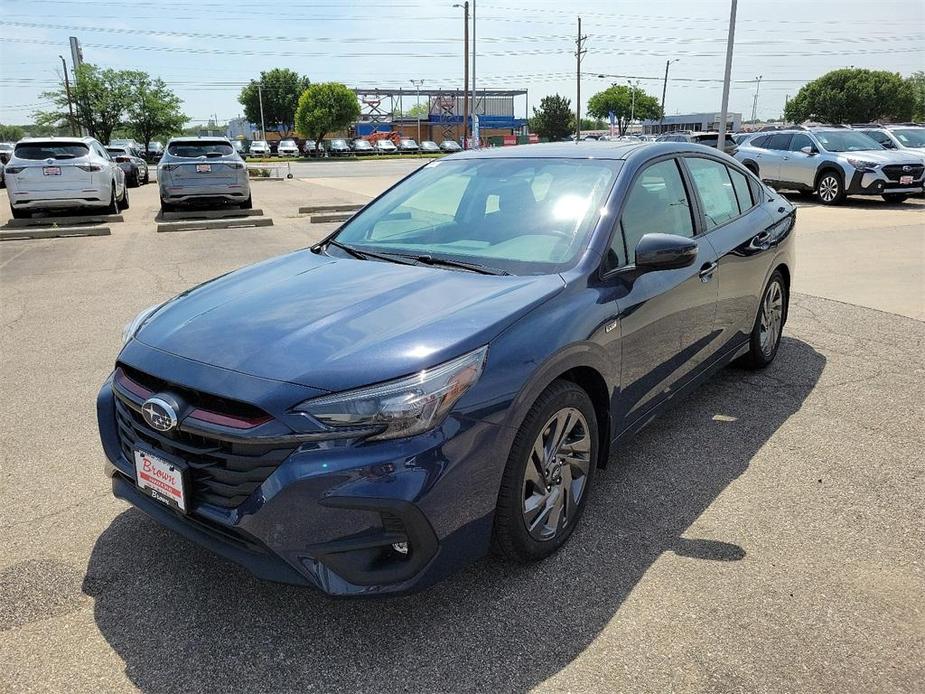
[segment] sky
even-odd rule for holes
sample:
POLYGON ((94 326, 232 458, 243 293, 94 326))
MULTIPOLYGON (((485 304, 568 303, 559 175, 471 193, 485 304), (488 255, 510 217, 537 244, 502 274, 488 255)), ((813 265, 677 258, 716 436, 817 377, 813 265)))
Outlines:
MULTIPOLYGON (((242 114, 237 98, 241 86, 267 68, 289 67, 316 81, 340 81, 352 87, 414 88, 410 80, 423 80, 425 88, 461 88, 463 75, 463 10, 452 0, 343 0, 244 2, 162 0, 0 0, 0 123, 28 124, 35 110, 45 105, 40 94, 61 81, 60 53, 70 61, 68 35, 80 38, 85 62, 119 69, 141 69, 164 79, 184 102, 184 111, 193 124, 227 120, 242 114)), ((519 117, 544 96, 557 93, 575 100, 577 17, 582 17, 582 33, 588 36, 581 72, 582 101, 612 83, 640 79, 639 87, 660 98, 666 60, 672 60, 666 98, 666 113, 712 112, 720 109, 730 0, 631 2, 619 0, 476 0, 476 76, 478 88, 529 90, 515 105, 519 117)), ((832 69, 851 66, 894 71, 906 75, 925 68, 925 0, 739 0, 729 111, 751 115, 759 75, 758 118, 780 118, 787 96, 796 94, 800 86, 832 69)))

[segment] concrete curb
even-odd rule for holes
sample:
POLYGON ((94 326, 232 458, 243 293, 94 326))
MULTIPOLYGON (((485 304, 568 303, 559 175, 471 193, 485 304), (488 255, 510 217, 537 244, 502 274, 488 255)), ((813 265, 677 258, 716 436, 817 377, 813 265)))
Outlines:
POLYGON ((164 221, 179 221, 203 219, 218 219, 240 217, 246 217, 263 216, 263 209, 229 209, 227 210, 188 210, 176 212, 164 212, 161 216, 164 221))
POLYGON ((345 203, 343 204, 319 205, 300 207, 299 210, 299 214, 329 213, 334 212, 356 212, 364 206, 361 204, 349 204, 345 203))
POLYGON ((87 226, 83 227, 63 227, 41 228, 6 229, 0 228, 0 241, 55 238, 60 237, 97 236, 111 235, 111 229, 106 226, 87 226))
POLYGON ((14 228, 35 227, 72 226, 89 225, 124 221, 123 215, 68 216, 39 218, 9 219, 1 229, 14 228))
POLYGON ((165 232, 185 231, 192 230, 225 229, 273 226, 273 220, 269 217, 246 217, 242 218, 212 219, 193 221, 182 221, 158 223, 155 230, 160 233, 165 232))
POLYGON ((350 219, 354 213, 346 212, 344 213, 333 213, 329 214, 313 215, 309 217, 309 223, 324 223, 341 222, 350 219))

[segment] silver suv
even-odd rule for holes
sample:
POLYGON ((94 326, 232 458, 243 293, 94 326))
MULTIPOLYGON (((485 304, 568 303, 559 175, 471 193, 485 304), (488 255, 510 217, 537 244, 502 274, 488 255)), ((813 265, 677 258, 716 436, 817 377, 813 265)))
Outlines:
POLYGON ((920 156, 888 150, 864 134, 847 128, 831 127, 775 131, 755 137, 740 145, 734 156, 761 179, 776 188, 816 193, 823 204, 839 204, 849 195, 879 195, 889 202, 903 202, 909 195, 922 192, 925 181, 925 166, 920 156))
POLYGON ((869 136, 887 149, 903 150, 907 153, 919 155, 925 160, 925 126, 909 123, 904 124, 875 124, 857 125, 851 126, 856 130, 869 136))

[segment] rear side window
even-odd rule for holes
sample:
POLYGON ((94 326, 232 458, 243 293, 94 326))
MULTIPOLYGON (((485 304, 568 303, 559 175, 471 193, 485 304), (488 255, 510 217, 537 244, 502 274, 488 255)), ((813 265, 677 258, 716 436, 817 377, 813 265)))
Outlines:
POLYGON ((195 142, 173 142, 168 145, 168 153, 173 156, 187 158, 226 156, 233 154, 233 149, 229 143, 220 141, 197 141, 195 142))
POLYGON ((739 207, 735 191, 727 168, 724 164, 707 159, 697 158, 687 158, 686 162, 690 171, 693 183, 703 203, 704 213, 707 223, 707 231, 739 215, 739 207))
POLYGON ((753 207, 754 201, 749 186, 747 177, 732 167, 728 167, 728 171, 738 202, 740 212, 745 212, 753 207))
POLYGON ((770 137, 768 136, 759 136, 748 140, 747 144, 754 147, 761 148, 765 148, 770 137))
POLYGON ((766 146, 767 149, 778 150, 788 150, 792 136, 792 135, 788 133, 786 134, 776 134, 770 137, 766 146))
POLYGON ((19 158, 29 160, 58 159, 70 159, 87 156, 90 150, 86 145, 77 143, 61 143, 49 141, 50 142, 31 142, 16 145, 14 155, 19 158))
POLYGON ((625 254, 627 264, 635 263, 635 249, 642 236, 649 233, 669 233, 690 238, 694 236, 694 231, 689 200, 676 161, 672 159, 653 164, 644 170, 635 181, 628 195, 621 219, 622 239, 615 239, 607 262, 608 267, 615 262, 619 264, 625 254))

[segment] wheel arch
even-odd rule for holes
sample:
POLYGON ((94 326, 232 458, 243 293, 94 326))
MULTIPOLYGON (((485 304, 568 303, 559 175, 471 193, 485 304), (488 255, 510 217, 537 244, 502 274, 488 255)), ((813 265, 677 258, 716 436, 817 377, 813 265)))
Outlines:
POLYGON ((819 182, 821 178, 825 173, 830 172, 837 174, 841 180, 843 188, 846 184, 846 176, 844 170, 836 164, 831 162, 823 162, 818 166, 814 181, 813 189, 815 192, 818 188, 819 182))

